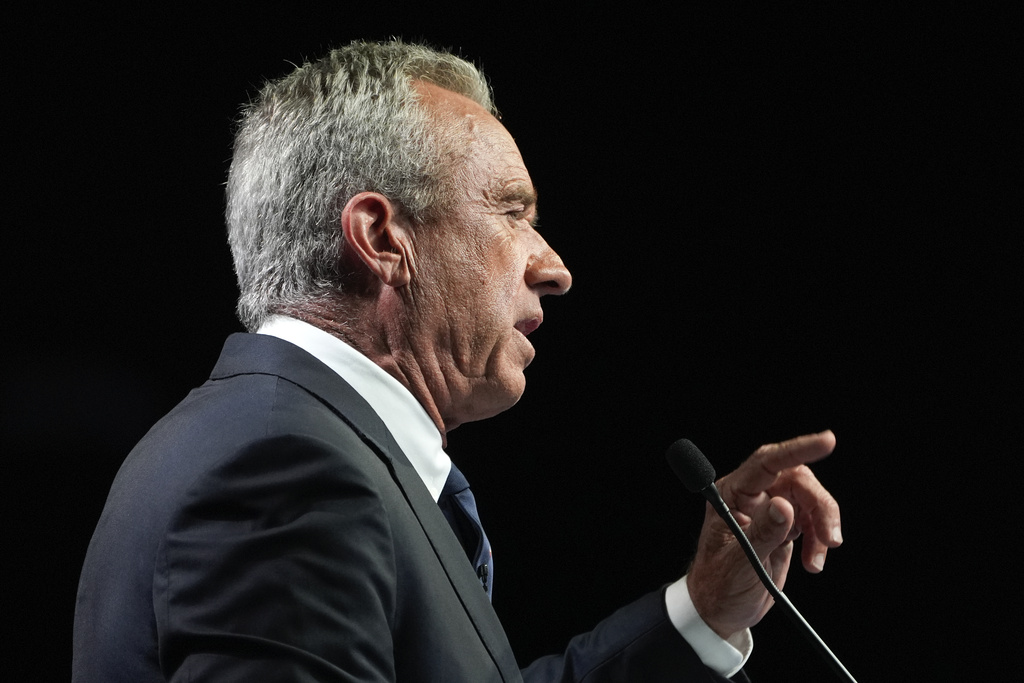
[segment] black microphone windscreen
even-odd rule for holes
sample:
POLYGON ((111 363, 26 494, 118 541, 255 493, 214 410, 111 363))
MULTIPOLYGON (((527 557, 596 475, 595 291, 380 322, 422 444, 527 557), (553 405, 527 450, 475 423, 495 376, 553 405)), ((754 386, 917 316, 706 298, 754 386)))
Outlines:
POLYGON ((670 466, 676 475, 691 492, 700 492, 714 483, 716 476, 714 468, 708 460, 692 442, 685 438, 677 441, 670 446, 666 455, 670 466))

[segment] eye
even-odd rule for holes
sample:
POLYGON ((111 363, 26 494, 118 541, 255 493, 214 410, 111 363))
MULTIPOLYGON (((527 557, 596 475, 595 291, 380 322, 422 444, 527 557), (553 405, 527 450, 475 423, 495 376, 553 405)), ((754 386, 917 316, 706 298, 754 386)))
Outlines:
POLYGON ((516 209, 505 212, 505 216, 513 223, 518 223, 522 221, 528 220, 528 215, 526 211, 521 209, 516 209))
POLYGON ((536 228, 538 225, 538 221, 536 213, 520 205, 519 207, 506 211, 504 215, 508 216, 511 220, 516 222, 521 221, 525 221, 529 223, 531 227, 536 228))

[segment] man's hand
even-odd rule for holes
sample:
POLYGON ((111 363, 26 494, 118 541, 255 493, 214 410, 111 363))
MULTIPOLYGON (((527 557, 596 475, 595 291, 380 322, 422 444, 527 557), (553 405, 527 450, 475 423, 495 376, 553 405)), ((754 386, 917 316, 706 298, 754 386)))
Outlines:
MULTIPOLYGON (((784 585, 793 551, 793 541, 803 534, 801 557, 806 570, 815 573, 822 571, 827 550, 841 545, 839 505, 817 480, 806 465, 826 457, 835 448, 835 437, 831 430, 760 447, 738 469, 717 481, 721 495, 746 533, 767 571, 781 590, 784 585)), ((728 527, 708 505, 695 560, 688 574, 687 583, 694 607, 707 624, 723 638, 757 624, 773 603, 728 527)))

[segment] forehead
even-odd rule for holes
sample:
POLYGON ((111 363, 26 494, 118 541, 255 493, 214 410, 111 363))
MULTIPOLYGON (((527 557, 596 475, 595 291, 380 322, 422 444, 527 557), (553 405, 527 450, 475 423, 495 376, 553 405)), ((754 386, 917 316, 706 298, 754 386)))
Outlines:
POLYGON ((477 103, 466 97, 432 84, 421 82, 416 84, 422 103, 441 126, 450 131, 454 143, 453 162, 472 184, 478 187, 484 186, 488 195, 499 200, 524 202, 531 204, 536 203, 536 192, 517 146, 505 127, 492 115, 477 103))

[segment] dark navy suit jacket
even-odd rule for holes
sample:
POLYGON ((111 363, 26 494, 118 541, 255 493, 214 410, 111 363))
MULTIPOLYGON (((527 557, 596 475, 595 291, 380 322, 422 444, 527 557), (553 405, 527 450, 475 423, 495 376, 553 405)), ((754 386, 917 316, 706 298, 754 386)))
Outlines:
POLYGON ((521 672, 498 619, 462 549, 427 489, 378 416, 337 374, 294 345, 266 335, 230 336, 210 379, 155 425, 127 458, 115 480, 88 551, 80 582, 75 619, 73 680, 78 683, 383 681, 457 683, 512 681, 723 681, 705 668, 668 621, 662 593, 653 593, 615 613, 590 632, 572 640, 564 654, 543 658, 521 672))

